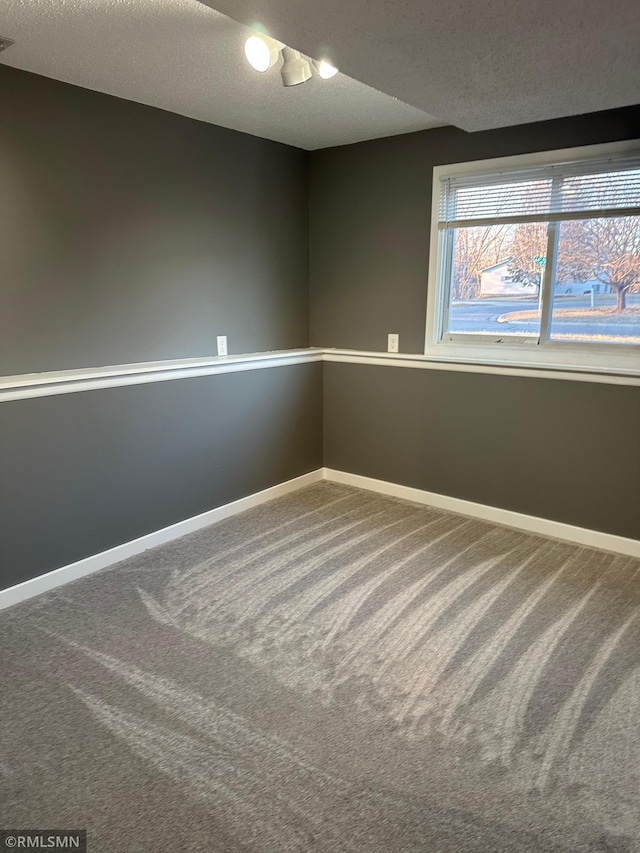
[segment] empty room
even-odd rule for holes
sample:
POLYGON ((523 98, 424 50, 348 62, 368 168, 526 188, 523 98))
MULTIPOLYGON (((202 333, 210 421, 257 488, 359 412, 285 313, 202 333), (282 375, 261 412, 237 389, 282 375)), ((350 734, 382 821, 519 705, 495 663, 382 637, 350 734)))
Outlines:
POLYGON ((309 0, 2 0, 0 21, 0 849, 60 849, 99 853, 640 853, 640 6, 630 0, 512 0, 313 2, 309 0))

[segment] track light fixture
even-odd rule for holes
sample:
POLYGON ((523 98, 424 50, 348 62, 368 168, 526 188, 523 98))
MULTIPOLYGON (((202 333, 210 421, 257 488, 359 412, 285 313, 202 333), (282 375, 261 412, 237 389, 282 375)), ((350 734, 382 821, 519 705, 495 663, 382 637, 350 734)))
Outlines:
POLYGON ((281 71, 282 82, 285 87, 295 86, 305 82, 311 78, 312 74, 311 67, 308 61, 302 58, 299 52, 289 47, 284 47, 282 51, 284 61, 281 71))
POLYGON ((283 61, 281 72, 281 77, 284 87, 291 87, 305 82, 312 77, 312 65, 320 78, 325 79, 330 79, 338 73, 338 69, 325 60, 312 60, 312 64, 297 51, 267 36, 261 35, 253 35, 246 39, 244 47, 245 55, 250 65, 258 72, 264 73, 274 66, 282 51, 283 61))

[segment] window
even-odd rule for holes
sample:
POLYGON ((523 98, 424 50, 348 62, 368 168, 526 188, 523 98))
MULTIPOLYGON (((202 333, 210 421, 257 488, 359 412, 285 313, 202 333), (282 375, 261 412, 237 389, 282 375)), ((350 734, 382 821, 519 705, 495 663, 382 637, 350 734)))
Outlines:
POLYGON ((434 168, 432 247, 427 322, 427 354, 464 360, 538 364, 640 373, 640 142, 631 142, 434 168))

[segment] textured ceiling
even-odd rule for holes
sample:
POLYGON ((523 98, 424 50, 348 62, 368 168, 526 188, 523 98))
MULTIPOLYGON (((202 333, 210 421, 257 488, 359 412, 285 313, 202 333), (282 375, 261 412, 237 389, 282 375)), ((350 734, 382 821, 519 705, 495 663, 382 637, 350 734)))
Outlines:
POLYGON ((243 55, 243 45, 249 31, 243 26, 195 0, 2 0, 0 7, 0 35, 13 38, 16 43, 0 55, 0 62, 43 75, 309 150, 421 129, 442 124, 431 116, 341 74, 327 81, 315 78, 301 86, 284 89, 277 67, 262 75, 250 69, 243 55))
POLYGON ((640 0, 210 0, 217 9, 242 22, 262 23, 273 36, 315 56, 325 50, 345 73, 464 129, 471 131, 561 117, 634 104, 640 102, 640 0))

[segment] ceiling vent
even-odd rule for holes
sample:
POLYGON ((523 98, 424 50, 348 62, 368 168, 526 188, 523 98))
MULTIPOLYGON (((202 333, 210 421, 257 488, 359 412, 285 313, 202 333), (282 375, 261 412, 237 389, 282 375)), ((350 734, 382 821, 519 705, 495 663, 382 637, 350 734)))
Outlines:
POLYGON ((10 47, 15 42, 12 39, 0 36, 0 52, 10 47))

